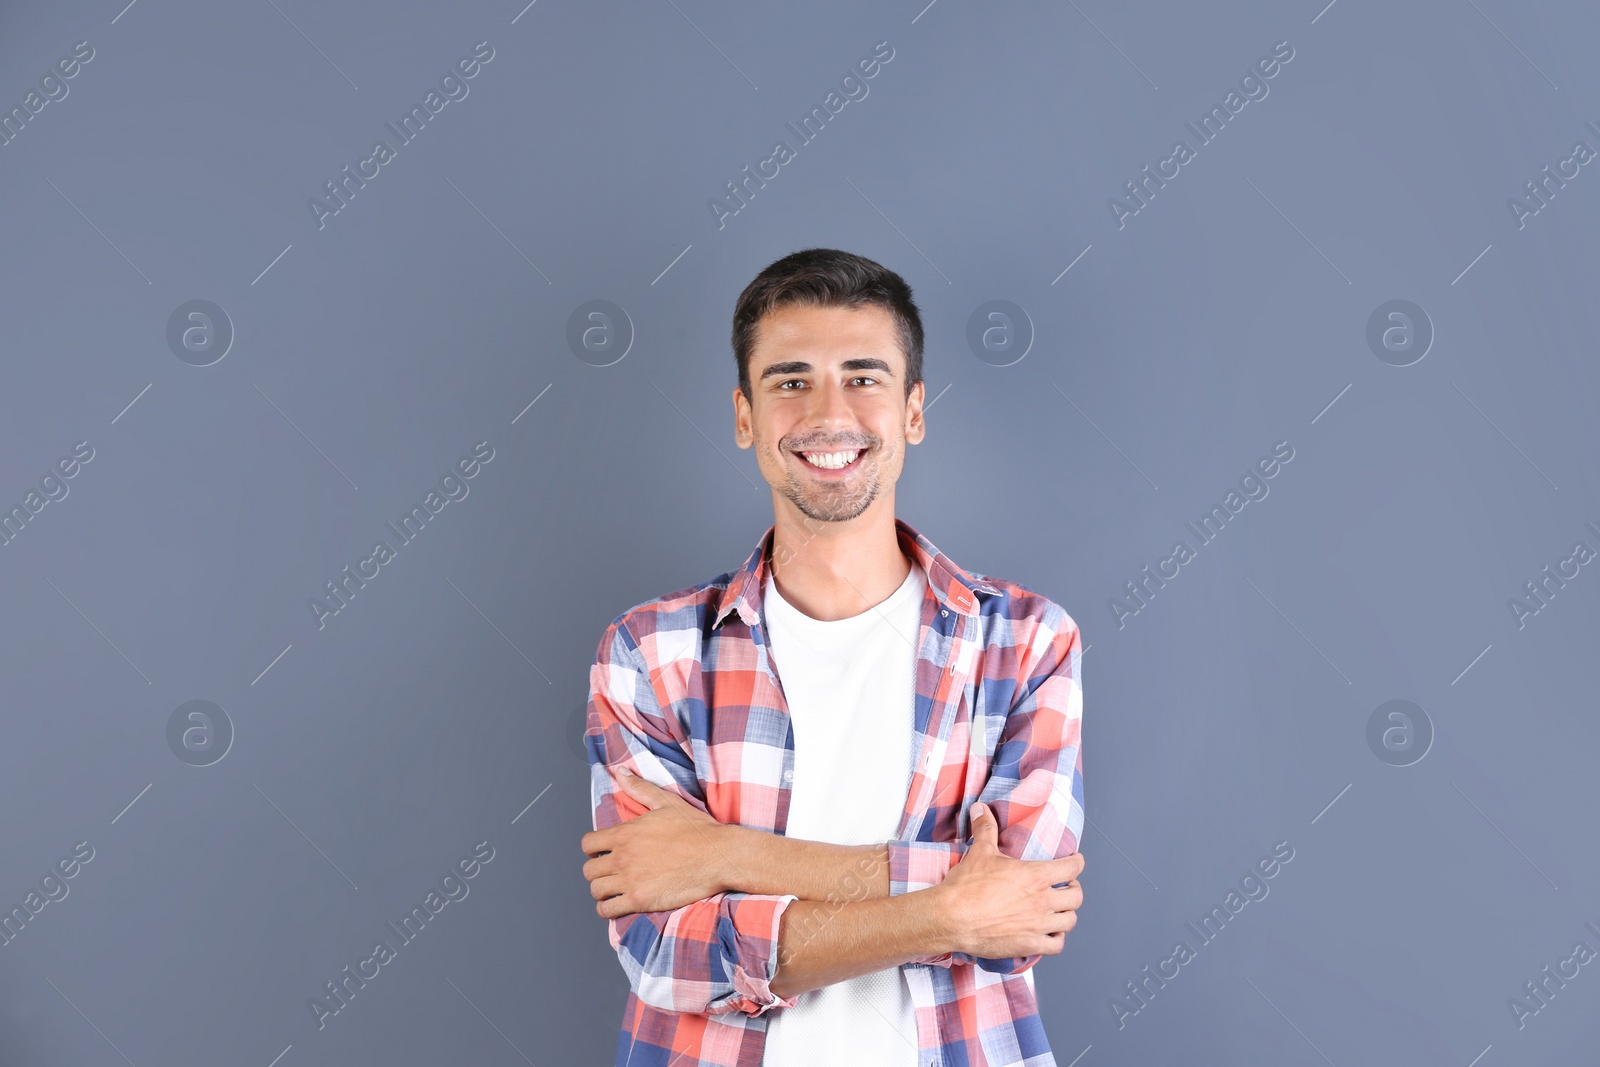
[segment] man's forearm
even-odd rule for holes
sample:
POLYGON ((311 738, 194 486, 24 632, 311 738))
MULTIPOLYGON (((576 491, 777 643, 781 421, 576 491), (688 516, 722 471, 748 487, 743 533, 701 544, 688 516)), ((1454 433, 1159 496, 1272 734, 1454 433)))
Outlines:
POLYGON ((847 846, 787 837, 729 823, 720 848, 722 869, 718 880, 726 890, 758 894, 792 894, 804 901, 862 901, 890 897, 888 850, 885 844, 847 846))
POLYGON ((792 901, 781 916, 777 968, 769 987, 776 996, 786 997, 927 956, 935 956, 955 950, 955 932, 934 889, 878 899, 824 902, 803 899, 792 901))

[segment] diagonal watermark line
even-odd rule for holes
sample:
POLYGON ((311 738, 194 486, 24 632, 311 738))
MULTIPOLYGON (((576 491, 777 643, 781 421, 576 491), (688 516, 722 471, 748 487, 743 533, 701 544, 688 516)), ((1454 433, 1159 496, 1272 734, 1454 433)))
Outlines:
POLYGON ((144 394, 153 384, 153 382, 146 385, 135 398, 126 405, 118 415, 110 421, 113 426, 144 394))
POLYGON ((356 90, 360 91, 357 85, 321 50, 278 6, 273 0, 266 0, 291 26, 331 66, 356 90))
POLYGON ((1479 254, 1450 284, 1454 286, 1492 247, 1492 243, 1484 248, 1479 254))
POLYGON ((1333 1063, 1305 1034, 1299 1027, 1268 998, 1247 976, 1246 980, 1281 1017, 1305 1039, 1318 1054, 1333 1067, 1333 1063))
POLYGON ((513 26, 538 0, 532 0, 510 21, 513 26))
POLYGON ((1092 1047, 1092 1042, 1073 1059, 1066 1067, 1074 1067, 1092 1047))
POLYGON ((908 1037, 903 1033, 898 1025, 892 1020, 872 1001, 866 1001, 872 1009, 906 1046, 914 1050, 918 1047, 915 1041, 908 1037))
POLYGON ((759 87, 730 59, 724 51, 691 20, 673 0, 667 0, 678 12, 722 57, 732 67, 755 89, 759 91, 759 87))
POLYGON ((547 785, 518 815, 510 821, 513 826, 548 790, 553 784, 553 782, 547 785))
POLYGON ((1453 686, 1488 652, 1492 646, 1492 642, 1484 648, 1456 677, 1450 684, 1453 686))
POLYGON ((1137 872, 1159 892, 1159 888, 1127 855, 1122 849, 1118 846, 1096 825, 1090 820, 1085 812, 1085 822, 1089 824, 1092 829, 1109 843, 1137 872))
POLYGON ((446 976, 446 980, 479 1015, 528 1063, 532 1067, 532 1062, 500 1029, 480 1008, 467 997, 453 981, 446 976))
POLYGON ((273 661, 266 666, 256 677, 250 684, 253 686, 292 648, 292 642, 275 657, 273 661))
POLYGON ((1350 679, 1306 636, 1304 632, 1287 617, 1247 576, 1246 580, 1279 615, 1287 622, 1342 677, 1346 680, 1347 684, 1352 684, 1350 679))
POLYGON ((105 1040, 131 1067, 135 1067, 132 1062, 105 1034, 79 1007, 49 979, 45 979, 74 1009, 105 1040))
POLYGON ((256 277, 250 284, 252 286, 262 278, 292 247, 292 243, 285 247, 272 262, 267 265, 256 277))
POLYGON ((924 406, 923 411, 925 412, 929 409, 955 384, 953 382, 948 384, 930 401, 924 406))
POLYGON ((1559 87, 1529 58, 1525 52, 1491 20, 1473 0, 1467 1, 1516 51, 1554 88, 1559 91, 1559 87))
POLYGON ((104 633, 96 624, 85 615, 69 597, 46 576, 45 579, 73 608, 114 650, 150 684, 154 684, 150 680, 104 633))
POLYGON ((677 410, 712 446, 736 471, 752 488, 756 488, 754 484, 732 459, 726 455, 682 409, 663 391, 652 383, 653 387, 677 410))
POLYGON ((1063 271, 1052 280, 1051 285, 1055 284, 1092 248, 1092 244, 1085 247, 1063 271))
POLYGON ((548 284, 553 284, 546 274, 513 243, 507 235, 463 192, 446 175, 445 179, 452 187, 506 242, 515 251, 546 280, 548 284))
POLYGON ((936 0, 931 0, 911 21, 913 25, 938 1, 936 0))
POLYGON ((284 813, 282 809, 253 782, 253 786, 304 839, 351 885, 354 890, 359 888, 327 855, 297 824, 284 813))
POLYGON ((845 179, 880 216, 926 261, 950 284, 954 284, 921 249, 915 245, 905 233, 877 207, 877 205, 848 178, 845 179))
POLYGON ((139 1, 137 0, 132 0, 111 20, 113 25, 133 6, 139 1))
POLYGON ((1496 431, 1550 484, 1559 491, 1559 487, 1532 461, 1530 457, 1505 434, 1487 415, 1483 410, 1452 382, 1452 385, 1496 431))
POLYGON ((1467 1067, 1474 1067, 1492 1047, 1492 1043, 1476 1056, 1467 1067))
POLYGON ((1312 425, 1343 396, 1353 384, 1353 382, 1346 385, 1322 410, 1311 421, 1312 425))
POLYGON ((651 287, 672 268, 692 247, 692 243, 684 248, 672 262, 650 282, 651 287))
POLYGON ((1313 825, 1334 805, 1354 783, 1349 783, 1322 810, 1310 821, 1313 825))
POLYGON ((1503 838, 1555 889, 1559 892, 1559 887, 1531 860, 1523 850, 1519 847, 1488 817, 1486 813, 1452 781, 1452 785, 1496 831, 1503 838))
POLYGON ((328 457, 326 453, 299 428, 278 405, 252 382, 252 386, 300 434, 325 460, 334 469, 351 484, 353 488, 359 491, 359 487, 328 457))
POLYGON ((52 182, 48 178, 44 178, 47 182, 89 224, 122 258, 146 280, 148 284, 153 284, 149 278, 99 228, 93 221, 52 182))
POLYGON ((1127 55, 1122 49, 1093 22, 1074 0, 1068 0, 1071 5, 1110 45, 1148 82, 1158 91, 1158 87, 1127 55))
POLYGON ((1329 0, 1329 3, 1310 21, 1313 26, 1338 0, 1329 0))
POLYGON ((1337 272, 1346 280, 1347 284, 1353 284, 1349 278, 1321 251, 1299 227, 1270 200, 1247 176, 1245 179, 1251 186, 1293 229, 1337 272))
POLYGON ((113 825, 152 787, 154 783, 150 783, 140 791, 140 793, 115 817, 110 821, 113 825))
POLYGON ((463 599, 479 613, 513 649, 517 651, 530 665, 544 677, 548 684, 553 684, 548 677, 503 631, 469 598, 446 576, 446 581, 461 595, 463 599))
POLYGON ((548 390, 553 384, 553 382, 548 384, 538 395, 526 405, 512 421, 512 425, 522 417, 548 390))
POLYGON ((1147 476, 1107 434, 1063 392, 1059 386, 1052 382, 1053 386, 1089 423, 1142 477, 1158 491, 1159 487, 1147 476))
POLYGON ((290 1043, 267 1067, 276 1067, 276 1065, 293 1046, 290 1043))

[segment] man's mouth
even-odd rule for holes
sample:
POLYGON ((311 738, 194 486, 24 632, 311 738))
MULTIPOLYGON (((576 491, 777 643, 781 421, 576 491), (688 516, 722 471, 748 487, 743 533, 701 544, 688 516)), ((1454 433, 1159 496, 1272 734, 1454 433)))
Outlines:
POLYGON ((800 456, 807 465, 819 470, 838 471, 850 468, 865 452, 864 448, 834 451, 796 451, 796 455, 800 456))

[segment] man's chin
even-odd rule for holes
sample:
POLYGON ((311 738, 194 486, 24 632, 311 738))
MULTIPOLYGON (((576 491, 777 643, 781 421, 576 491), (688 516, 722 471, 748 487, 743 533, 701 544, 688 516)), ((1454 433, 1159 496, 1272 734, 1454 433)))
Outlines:
POLYGON ((866 511, 878 495, 874 491, 864 500, 843 497, 831 494, 817 494, 798 490, 788 495, 788 499, 803 514, 814 521, 829 522, 846 522, 858 517, 866 511))

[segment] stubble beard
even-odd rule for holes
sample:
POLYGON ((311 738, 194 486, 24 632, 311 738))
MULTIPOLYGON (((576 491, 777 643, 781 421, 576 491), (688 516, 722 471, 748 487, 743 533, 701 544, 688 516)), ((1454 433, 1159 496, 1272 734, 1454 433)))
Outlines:
MULTIPOLYGON (((880 459, 883 442, 877 435, 867 434, 867 444, 863 446, 853 444, 826 446, 826 450, 841 450, 864 446, 865 454, 859 461, 862 465, 850 478, 832 482, 808 479, 791 465, 806 462, 790 451, 792 445, 780 440, 778 461, 785 472, 785 480, 775 489, 806 517, 818 522, 846 522, 858 517, 876 500, 881 489, 880 459)), ((809 450, 824 450, 809 443, 803 446, 809 450)))

